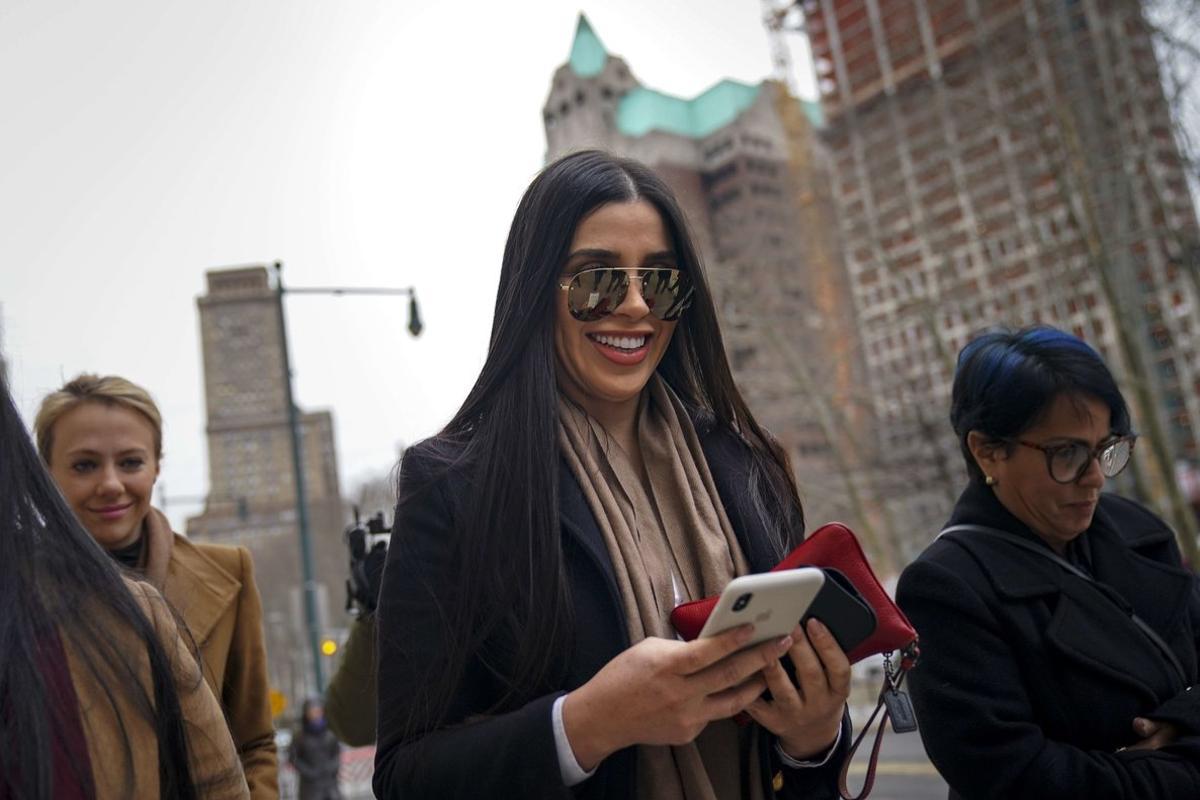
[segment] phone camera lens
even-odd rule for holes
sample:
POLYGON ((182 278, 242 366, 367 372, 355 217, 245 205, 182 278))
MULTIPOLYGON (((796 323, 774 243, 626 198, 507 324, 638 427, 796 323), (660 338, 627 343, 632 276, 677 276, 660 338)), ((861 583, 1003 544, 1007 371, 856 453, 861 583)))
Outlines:
POLYGON ((732 606, 732 611, 737 612, 743 610, 749 603, 752 597, 752 593, 748 593, 741 595, 737 598, 732 606))

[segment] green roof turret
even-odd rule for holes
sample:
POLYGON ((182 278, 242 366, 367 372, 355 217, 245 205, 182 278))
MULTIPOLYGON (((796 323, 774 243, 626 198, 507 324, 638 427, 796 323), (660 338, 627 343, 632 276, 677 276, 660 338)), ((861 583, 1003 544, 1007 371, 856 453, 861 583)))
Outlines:
POLYGON ((581 77, 593 77, 602 71, 609 55, 600 40, 593 30, 584 14, 580 13, 569 60, 570 65, 575 74, 581 77))

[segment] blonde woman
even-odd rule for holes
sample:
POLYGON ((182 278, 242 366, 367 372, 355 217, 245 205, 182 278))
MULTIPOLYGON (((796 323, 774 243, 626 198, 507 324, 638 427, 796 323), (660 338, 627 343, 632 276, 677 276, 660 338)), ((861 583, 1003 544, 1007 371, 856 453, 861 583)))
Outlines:
POLYGON ((253 799, 278 797, 277 762, 269 703, 261 605, 247 549, 194 542, 172 532, 164 515, 150 504, 162 457, 162 419, 158 408, 147 391, 122 377, 82 374, 44 398, 34 423, 38 449, 67 502, 95 540, 118 562, 142 575, 161 592, 181 617, 199 648, 204 677, 222 705, 253 799))
POLYGON ((0 798, 38 800, 119 800, 158 797, 186 800, 244 800, 249 794, 234 747, 217 702, 180 635, 173 617, 154 588, 121 575, 67 508, 37 454, 0 377, 0 609, 0 782, 0 798))

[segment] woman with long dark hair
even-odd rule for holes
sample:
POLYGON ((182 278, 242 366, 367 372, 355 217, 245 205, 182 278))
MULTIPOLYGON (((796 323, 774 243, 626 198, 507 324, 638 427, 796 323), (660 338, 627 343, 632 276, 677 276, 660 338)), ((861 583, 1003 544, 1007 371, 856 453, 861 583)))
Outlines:
POLYGON ((785 454, 759 427, 732 381, 711 295, 681 211, 666 184, 639 163, 588 150, 554 162, 533 181, 517 209, 505 248, 488 358, 463 407, 439 435, 408 450, 402 464, 394 535, 379 604, 379 714, 375 788, 380 797, 526 797, 655 798, 822 797, 834 795, 849 664, 820 623, 746 650, 743 628, 687 644, 675 638, 667 618, 675 604, 719 592, 737 574, 766 570, 803 537, 802 509, 785 454), (742 727, 730 719, 743 710, 756 722, 742 727), (786 654, 797 669, 794 682, 779 661, 786 654))
POLYGON ((249 795, 236 753, 219 708, 161 596, 152 587, 126 579, 71 513, 30 441, 5 385, 0 381, 0 610, 0 798, 51 800, 90 798, 243 798, 249 795))

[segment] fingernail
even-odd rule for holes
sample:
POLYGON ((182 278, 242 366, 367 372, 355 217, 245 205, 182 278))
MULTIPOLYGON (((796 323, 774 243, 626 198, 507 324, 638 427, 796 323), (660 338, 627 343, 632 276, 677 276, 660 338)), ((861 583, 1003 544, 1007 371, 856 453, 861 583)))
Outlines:
POLYGON ((828 628, 821 622, 818 619, 814 618, 809 620, 808 627, 809 632, 816 635, 828 635, 829 633, 828 628))
POLYGON ((782 651, 788 650, 794 642, 793 638, 789 635, 783 637, 777 641, 777 647, 782 651))

